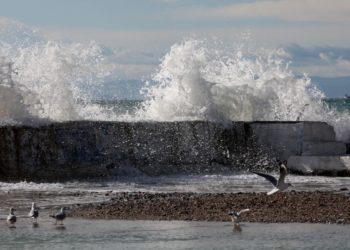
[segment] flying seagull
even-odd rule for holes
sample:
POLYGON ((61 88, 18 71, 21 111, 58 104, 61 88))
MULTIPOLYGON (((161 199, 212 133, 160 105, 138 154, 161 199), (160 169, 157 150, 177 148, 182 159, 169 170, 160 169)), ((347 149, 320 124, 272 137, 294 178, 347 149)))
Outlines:
POLYGON ((232 211, 227 214, 230 215, 231 219, 231 220, 233 223, 233 229, 236 231, 240 232, 242 231, 241 227, 239 223, 240 215, 243 213, 250 211, 250 209, 244 209, 238 212, 232 211))
POLYGON ((60 225, 63 225, 63 221, 66 217, 65 210, 67 208, 63 207, 62 207, 60 211, 61 212, 59 212, 54 215, 50 215, 50 217, 54 218, 55 220, 56 218, 55 225, 57 225, 57 222, 60 221, 60 225))
POLYGON ((35 202, 32 202, 32 206, 30 211, 29 213, 29 217, 33 219, 33 223, 37 223, 37 219, 39 216, 39 208, 37 207, 35 202))
POLYGON ((287 168, 283 163, 281 164, 280 165, 280 173, 278 181, 274 176, 265 173, 261 173, 256 171, 249 171, 265 178, 273 184, 274 188, 266 194, 269 195, 271 195, 277 192, 286 190, 289 186, 294 186, 290 183, 285 183, 285 178, 288 172, 287 169, 287 168))
POLYGON ((10 212, 8 216, 7 217, 7 222, 11 228, 12 227, 15 228, 14 224, 16 223, 17 219, 15 214, 14 213, 15 209, 14 208, 10 208, 10 212))

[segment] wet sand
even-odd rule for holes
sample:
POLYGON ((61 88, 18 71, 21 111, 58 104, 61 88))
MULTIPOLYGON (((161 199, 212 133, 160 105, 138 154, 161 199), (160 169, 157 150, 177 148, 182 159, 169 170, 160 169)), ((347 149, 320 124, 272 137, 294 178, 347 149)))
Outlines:
POLYGON ((73 206, 69 216, 91 219, 115 219, 138 220, 179 220, 202 221, 227 221, 231 218, 226 214, 231 210, 238 210, 250 208, 250 212, 243 214, 241 220, 247 222, 284 223, 290 222, 313 223, 329 223, 350 224, 350 197, 347 189, 342 192, 323 192, 319 191, 311 192, 296 192, 294 191, 279 193, 269 196, 264 193, 212 193, 208 194, 192 193, 150 193, 144 192, 106 193, 106 196, 110 196, 109 200, 104 202, 79 205, 73 206))

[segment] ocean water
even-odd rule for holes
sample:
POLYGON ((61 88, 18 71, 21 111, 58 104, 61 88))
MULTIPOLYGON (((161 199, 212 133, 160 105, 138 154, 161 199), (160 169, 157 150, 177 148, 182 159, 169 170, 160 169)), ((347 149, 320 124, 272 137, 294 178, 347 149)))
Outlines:
MULTIPOLYGON (((101 107, 105 110, 112 110, 114 114, 121 115, 129 114, 132 116, 136 114, 144 104, 143 100, 92 100, 89 105, 97 105, 101 107)), ((339 114, 343 114, 346 116, 350 111, 350 98, 325 98, 322 100, 324 106, 337 111, 339 114)))
POLYGON ((329 107, 334 108, 340 112, 344 112, 345 113, 350 112, 350 98, 329 98, 325 100, 325 102, 329 107))
MULTIPOLYGON (((73 181, 57 183, 12 182, 14 183, 4 182, 0 182, 0 192, 13 194, 17 192, 22 194, 26 191, 31 192, 55 192, 59 193, 70 192, 99 192, 103 193, 108 191, 119 192, 184 192, 207 193, 253 192, 265 192, 272 188, 271 184, 261 177, 255 174, 247 173, 233 173, 229 174, 214 174, 208 175, 204 174, 184 175, 172 175, 152 177, 144 176, 105 178, 86 181, 73 181)), ((304 191, 337 191, 343 188, 348 188, 350 185, 350 177, 303 176, 297 175, 288 175, 286 181, 293 183, 293 187, 289 190, 304 191)), ((279 173, 271 173, 277 177, 279 173)))
POLYGON ((67 218, 64 227, 55 227, 52 221, 41 220, 38 228, 33 228, 29 221, 18 221, 16 229, 9 229, 5 226, 0 227, 0 235, 1 249, 130 249, 199 249, 203 250, 222 249, 337 249, 350 249, 350 242, 348 236, 350 232, 350 225, 300 224, 296 223, 290 224, 274 224, 242 223, 242 233, 234 232, 230 223, 223 222, 194 222, 172 221, 131 221, 109 220, 93 220, 95 221, 67 218))

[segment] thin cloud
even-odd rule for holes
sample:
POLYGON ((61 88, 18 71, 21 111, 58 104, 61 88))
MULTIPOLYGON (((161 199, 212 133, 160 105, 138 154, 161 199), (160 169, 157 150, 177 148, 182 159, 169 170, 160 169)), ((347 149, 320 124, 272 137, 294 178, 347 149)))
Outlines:
POLYGON ((181 1, 182 0, 151 0, 151 2, 160 3, 173 3, 181 1))
POLYGON ((350 76, 350 48, 338 47, 332 47, 328 46, 322 47, 317 46, 315 47, 303 47, 297 44, 293 44, 285 47, 286 52, 290 55, 290 57, 293 62, 293 67, 297 72, 304 73, 315 76, 330 77, 339 77, 350 76))
POLYGON ((278 19, 286 21, 335 22, 346 22, 350 21, 350 1, 346 0, 339 0, 335 1, 327 0, 269 0, 265 1, 259 1, 247 3, 232 4, 224 7, 198 10, 193 10, 187 13, 190 18, 206 18, 225 19, 229 18, 236 19, 266 18, 273 19, 278 19))

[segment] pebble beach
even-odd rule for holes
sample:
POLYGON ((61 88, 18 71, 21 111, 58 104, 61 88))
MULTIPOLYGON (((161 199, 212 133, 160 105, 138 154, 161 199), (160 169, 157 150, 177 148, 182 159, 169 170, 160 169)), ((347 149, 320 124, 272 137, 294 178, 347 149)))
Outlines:
POLYGON ((233 210, 238 211, 242 209, 249 208, 249 212, 242 215, 241 220, 248 222, 279 223, 299 222, 300 223, 327 223, 350 224, 350 196, 347 190, 341 190, 337 192, 325 192, 321 191, 307 192, 298 192, 294 191, 279 193, 269 196, 264 193, 160 193, 135 192, 113 193, 105 193, 111 198, 107 201, 73 206, 69 216, 92 219, 154 220, 175 220, 198 221, 229 221, 228 211, 233 210))

